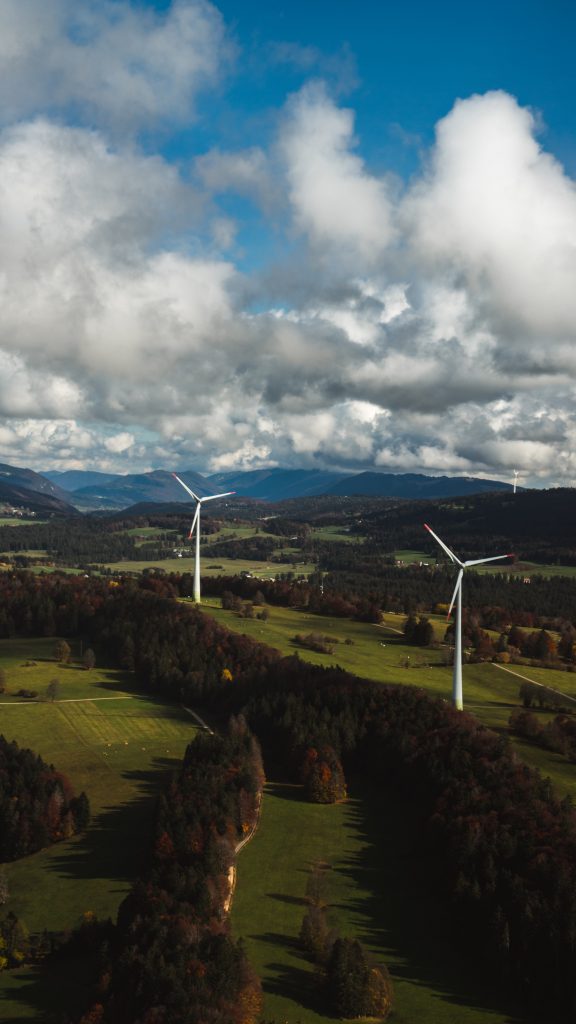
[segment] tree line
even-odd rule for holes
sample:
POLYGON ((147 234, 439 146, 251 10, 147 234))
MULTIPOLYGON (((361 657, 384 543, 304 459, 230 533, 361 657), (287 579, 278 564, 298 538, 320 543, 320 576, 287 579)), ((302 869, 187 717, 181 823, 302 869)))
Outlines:
MULTIPOLYGON (((517 760, 505 738, 479 725, 476 720, 411 687, 370 684, 337 669, 324 669, 301 662, 297 657, 285 658, 238 635, 229 634, 202 613, 173 601, 171 581, 151 579, 116 586, 101 580, 68 581, 54 585, 53 597, 67 587, 84 612, 78 621, 101 656, 132 666, 142 686, 163 695, 200 701, 221 717, 242 713, 263 747, 265 757, 297 779, 321 758, 336 779, 335 789, 343 796, 344 773, 370 777, 385 792, 390 785, 404 793, 412 815, 419 823, 419 843, 413 854, 453 915, 454 937, 515 990, 533 1010, 550 1021, 571 1020, 576 1004, 575 948, 576 922, 576 817, 569 801, 557 801, 548 782, 517 760)), ((155 854, 169 862, 158 869, 161 887, 183 884, 179 859, 172 863, 172 843, 191 861, 195 842, 183 819, 169 798, 155 854)), ((145 1000, 155 999, 138 953, 128 971, 118 974, 115 999, 132 999, 132 993, 119 994, 129 987, 145 1000)), ((147 902, 142 903, 143 914, 127 909, 118 926, 143 930, 144 948, 152 950, 155 934, 147 928, 147 902)), ((225 824, 226 814, 218 811, 211 818, 220 839, 238 833, 225 824)), ((210 894, 216 882, 195 894, 211 915, 215 904, 210 894)), ((204 748, 198 768, 205 773, 214 762, 204 748)), ((165 932, 151 956, 161 965, 161 943, 172 941, 165 932)), ((215 864, 223 866, 212 843, 205 844, 215 864)), ((145 880, 143 900, 154 875, 145 880)), ((158 967, 157 984, 162 986, 162 968, 158 967)), ((172 977, 166 961, 163 969, 172 977)))
POLYGON ((100 978, 100 998, 81 1020, 86 1024, 97 1021, 102 1024, 194 1024, 205 1021, 211 1024, 253 1024, 261 1009, 260 983, 249 964, 241 942, 232 940, 225 906, 230 893, 230 869, 234 862, 237 843, 255 823, 264 779, 259 747, 243 721, 232 719, 224 734, 199 733, 187 748, 181 768, 160 798, 147 868, 119 908, 117 925, 110 939, 100 978))
POLYGON ((90 816, 89 802, 85 792, 76 797, 66 776, 44 762, 40 756, 0 735, 0 861, 7 862, 26 856, 62 839, 67 838, 86 827, 90 816))

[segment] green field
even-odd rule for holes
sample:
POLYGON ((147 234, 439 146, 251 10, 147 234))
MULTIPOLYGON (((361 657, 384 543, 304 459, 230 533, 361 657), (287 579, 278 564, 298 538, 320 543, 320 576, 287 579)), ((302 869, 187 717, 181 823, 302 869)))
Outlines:
POLYGON ((353 543, 358 544, 363 543, 363 538, 356 534, 352 534, 347 530, 337 526, 326 526, 322 527, 312 527, 311 536, 315 539, 331 542, 353 543))
MULTIPOLYGON (((523 1019, 487 984, 485 975, 450 945, 447 913, 436 902, 424 879, 410 877, 410 817, 389 796, 357 791, 345 804, 325 807, 304 802, 299 787, 271 783, 265 796, 261 828, 239 859, 237 891, 232 916, 234 931, 245 939, 249 956, 262 977, 265 996, 265 1015, 290 1024, 320 1024, 331 1020, 320 1008, 311 964, 302 956, 297 939, 304 910, 305 876, 311 864, 322 859, 331 863, 330 921, 341 933, 358 936, 392 970, 397 998, 391 1023, 412 1024, 423 1020, 439 1024, 502 1024, 523 1019)), ((216 608, 204 609, 227 626, 269 643, 285 653, 294 653, 293 635, 312 631, 339 637, 333 657, 299 649, 300 658, 322 664, 336 663, 368 678, 388 682, 416 684, 443 698, 450 699, 452 668, 441 664, 443 653, 405 646, 398 633, 406 617, 387 614, 385 627, 311 615, 289 609, 271 607, 269 622, 242 619, 216 608)), ((509 713, 518 703, 518 689, 522 680, 489 663, 464 666, 465 701, 469 710, 490 726, 506 732, 509 713)), ((514 742, 518 755, 551 779, 558 792, 576 799, 576 767, 563 758, 520 740, 514 742)), ((576 675, 520 666, 519 673, 576 696, 576 675)), ((544 721, 553 716, 548 712, 538 712, 544 721)), ((435 617, 443 629, 445 620, 435 617)))
MULTIPOLYGON (((90 672, 56 665, 51 659, 54 640, 0 641, 0 665, 6 669, 9 693, 3 696, 0 708, 2 734, 35 751, 69 777, 76 792, 86 791, 91 802, 92 820, 86 833, 6 866, 10 896, 4 910, 13 910, 33 932, 46 928, 56 930, 74 926, 85 911, 94 911, 98 917, 115 917, 117 907, 140 870, 149 838, 156 794, 166 771, 179 767, 185 748, 195 733, 194 721, 178 707, 136 695, 126 673, 96 669, 90 672), (38 689, 57 675, 62 685, 59 701, 22 704, 13 692, 21 686, 38 689), (24 660, 36 660, 36 666, 23 666, 24 660)), ((38 1011, 57 997, 46 988, 48 981, 40 972, 27 969, 0 974, 0 1020, 39 1020, 38 1011)))
MULTIPOLYGON (((221 610, 214 601, 203 603, 203 610, 228 628, 276 648, 285 655, 297 652, 302 659, 318 665, 337 665, 363 678, 388 683, 419 686, 437 697, 450 700, 452 688, 452 666, 445 664, 447 651, 443 648, 436 650, 407 646, 399 634, 406 617, 387 612, 382 626, 314 615, 292 609, 269 606, 269 621, 241 618, 234 612, 221 610), (337 638, 339 642, 333 645, 334 654, 320 654, 294 644, 294 635, 314 632, 337 638)), ((489 727, 506 732, 510 711, 519 705, 519 689, 525 677, 576 698, 576 674, 525 666, 506 666, 511 672, 489 662, 465 665, 463 671, 464 706, 489 727)), ((514 744, 523 759, 550 777, 561 795, 570 794, 576 801, 576 766, 559 756, 513 738, 514 744)), ((445 628, 445 620, 440 616, 430 616, 438 632, 445 628)), ((537 711, 543 723, 553 716, 551 712, 537 711)))
POLYGON ((391 1024, 416 1024, 422 1020, 436 1024, 502 1024, 523 1019, 509 1014, 510 1007, 492 990, 480 965, 475 966, 450 944, 446 912, 411 868, 415 840, 404 808, 395 805, 393 795, 356 790, 344 804, 325 806, 304 801, 300 786, 272 783, 267 786, 260 828, 238 859, 238 883, 232 910, 233 933, 244 938, 249 958, 262 978, 265 1000, 264 1017, 292 1024, 323 1024, 334 1019, 321 1011, 312 966, 299 949, 298 935, 305 908, 304 896, 309 867, 320 860, 332 866, 328 874, 329 923, 342 934, 359 937, 392 972, 396 997, 391 1024))
MULTIPOLYGON (((482 573, 495 574, 503 573, 521 576, 539 575, 547 577, 562 576, 576 577, 576 566, 571 566, 551 564, 543 564, 526 561, 511 563, 503 557, 503 562, 490 565, 475 567, 473 571, 482 573)), ((395 552, 395 558, 402 561, 406 564, 417 564, 421 561, 433 565, 444 559, 442 552, 438 555, 412 550, 400 550, 395 552)), ((456 552, 461 558, 463 553, 456 552)))
MULTIPOLYGON (((248 572, 255 577, 266 579, 275 579, 276 575, 291 572, 297 576, 309 574, 317 569, 313 564, 302 562, 297 564, 264 562, 242 559, 229 559, 204 553, 202 557, 202 576, 216 576, 220 575, 231 576, 238 575, 242 572, 248 572)), ((102 567, 121 573, 140 572, 146 569, 158 568, 168 573, 194 573, 194 558, 177 558, 165 559, 158 562, 150 561, 124 561, 108 563, 102 567)))
MULTIPOLYGON (((308 868, 317 859, 330 862, 330 918, 342 933, 358 936, 392 969, 397 1003, 391 1024, 469 1024, 521 1022, 448 943, 448 922, 424 882, 407 876, 410 818, 387 796, 353 788, 348 802, 328 807, 304 802, 300 788, 276 783, 267 787, 260 829, 239 857, 238 880, 232 915, 233 934, 245 937, 248 955, 264 981, 265 1015, 288 1024, 321 1024, 330 1020, 319 1008, 312 968, 297 947, 308 868)), ((76 790, 87 790, 94 814, 88 833, 7 866, 11 908, 34 930, 70 927, 89 909, 101 917, 112 916, 141 866, 157 787, 165 770, 177 766, 194 731, 193 722, 176 707, 143 698, 134 691, 131 676, 116 670, 57 665, 52 658, 54 639, 0 641, 0 664, 6 671, 8 692, 0 697, 1 732, 36 751, 69 776, 76 790), (55 676, 62 687, 57 702, 20 703, 14 692, 22 686, 42 692, 55 676)), ((382 626, 268 606, 270 620, 244 619, 213 604, 202 608, 229 628, 318 664, 338 664, 368 679, 417 685, 449 700, 452 668, 444 664, 445 652, 405 646, 400 633, 406 616, 388 613, 382 626), (310 631, 336 638, 333 655, 318 654, 296 646, 292 637, 310 631)), ((518 705, 519 678, 489 663, 464 666, 465 705, 485 723, 504 731, 511 708, 518 705)), ((0 975, 0 1021, 38 1021, 39 1011, 57 1003, 62 983, 70 993, 70 982, 29 968, 0 975)), ((552 778, 559 791, 576 797, 576 767, 558 756, 518 741, 519 754, 552 778)), ((576 696, 576 675, 520 666, 512 670, 576 696)), ((433 616, 436 630, 444 631, 444 618, 433 616)))
POLYGON ((402 562, 407 565, 418 564, 424 562, 434 566, 436 560, 436 556, 429 553, 413 550, 395 550, 394 555, 396 561, 402 562))
POLYGON ((19 526, 40 525, 44 525, 49 521, 41 518, 34 518, 24 519, 20 517, 12 517, 9 516, 5 517, 0 517, 0 526, 19 526))

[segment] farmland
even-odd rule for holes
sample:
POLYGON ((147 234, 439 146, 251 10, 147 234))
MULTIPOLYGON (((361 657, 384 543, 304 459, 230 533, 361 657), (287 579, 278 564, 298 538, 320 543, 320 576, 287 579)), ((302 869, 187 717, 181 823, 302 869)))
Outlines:
POLYGON ((344 934, 354 934, 371 949, 377 960, 386 962, 394 975, 395 1011, 390 1020, 402 1024, 430 1019, 439 1024, 502 1024, 518 1020, 497 990, 486 984, 486 977, 450 945, 446 913, 423 884, 404 877, 411 840, 409 819, 391 796, 358 786, 345 803, 329 806, 311 804, 303 799, 301 787, 273 782, 266 789, 262 821, 257 835, 241 854, 238 869, 238 885, 232 912, 232 927, 245 941, 250 959, 262 977, 266 1018, 304 1024, 326 1024, 334 1019, 321 1011, 312 965, 302 956, 297 938, 306 906, 305 897, 307 874, 315 862, 329 863, 328 884, 329 922, 344 934))
MULTIPOLYGON (((52 659, 53 639, 0 641, 0 663, 7 673, 9 693, 1 696, 2 730, 6 737, 34 750, 70 778, 76 792, 86 791, 91 803, 92 821, 86 833, 6 866, 10 896, 10 908, 34 931, 66 929, 77 924, 82 914, 92 910, 99 918, 115 917, 117 907, 139 871, 146 850, 157 789, 166 771, 177 767, 195 730, 194 721, 177 707, 138 696, 125 673, 97 668, 88 673, 80 668, 57 665, 52 659), (38 688, 39 693, 56 674, 60 680, 60 696, 56 702, 24 703, 14 694, 21 686, 38 688)), ((44 991, 31 984, 28 971, 12 971, 0 975, 0 1019, 36 1020, 39 1006, 34 1000, 44 1000, 44 991)))
MULTIPOLYGON (((406 616, 385 614, 383 626, 307 614, 293 609, 270 607, 268 621, 240 618, 235 612, 222 610, 214 601, 203 604, 205 611, 227 627, 276 648, 286 655, 297 653, 300 658, 317 665, 337 665, 364 678, 386 683, 417 686, 438 697, 450 700, 453 668, 446 664, 446 649, 430 650, 406 646, 399 634, 406 616), (332 655, 309 650, 295 643, 294 636, 313 632, 337 639, 332 655)), ((576 675, 539 667, 502 667, 489 662, 464 666, 464 706, 491 728, 506 732, 511 709, 519 706, 518 692, 523 679, 530 679, 552 689, 557 689, 576 699, 576 675)), ((576 766, 558 755, 514 738, 513 742, 523 759, 552 779, 559 793, 576 798, 576 766)), ((430 616, 439 635, 445 631, 445 618, 438 616, 430 616)), ((554 717, 550 712, 538 711, 543 723, 554 717)))

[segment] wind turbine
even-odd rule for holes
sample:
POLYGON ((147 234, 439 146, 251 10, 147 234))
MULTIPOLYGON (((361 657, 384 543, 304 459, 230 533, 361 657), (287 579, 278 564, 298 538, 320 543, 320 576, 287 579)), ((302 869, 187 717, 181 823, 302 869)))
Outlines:
POLYGON ((519 473, 517 469, 513 470, 514 476, 513 488, 513 492, 514 496, 516 494, 517 484, 519 473))
POLYGON ((489 562, 512 556, 508 554, 481 559, 462 562, 447 546, 428 525, 424 523, 425 527, 446 553, 454 564, 460 567, 447 617, 448 619, 456 602, 455 639, 453 673, 453 683, 452 698, 454 707, 459 710, 463 710, 462 675, 462 583, 465 569, 471 566, 489 562))
POLYGON ((201 498, 197 495, 174 473, 172 475, 196 502, 196 507, 189 534, 189 539, 191 539, 196 527, 195 569, 194 567, 194 600, 198 605, 200 602, 200 515, 201 505, 205 502, 232 495, 235 491, 221 494, 205 496, 201 498))

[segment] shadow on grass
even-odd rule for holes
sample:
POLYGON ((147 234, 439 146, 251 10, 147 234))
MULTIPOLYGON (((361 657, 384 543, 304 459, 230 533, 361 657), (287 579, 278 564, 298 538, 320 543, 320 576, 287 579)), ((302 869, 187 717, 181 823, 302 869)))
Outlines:
POLYGON ((519 1024, 526 1019, 513 999, 498 983, 490 984, 487 979, 492 970, 473 949, 465 950, 451 921, 447 908, 433 890, 428 865, 422 853, 418 825, 408 811, 407 801, 396 791, 384 792, 357 786, 354 800, 350 802, 348 826, 357 831, 362 842, 361 851, 355 858, 335 863, 333 868, 349 877, 359 895, 357 899, 347 902, 346 911, 352 911, 357 923, 356 936, 369 946, 384 950, 393 978, 398 981, 403 979, 429 990, 432 999, 459 1006, 505 1015, 509 1024, 519 1024))
POLYGON ((123 883, 132 881, 143 869, 151 841, 156 801, 169 772, 178 768, 181 762, 179 758, 154 758, 152 769, 124 772, 123 777, 133 782, 136 790, 135 798, 127 802, 106 808, 95 816, 84 834, 66 845, 61 854, 54 854, 46 868, 64 878, 88 879, 103 878, 123 883))
POLYGON ((268 782, 266 785, 266 791, 275 797, 293 802, 309 803, 308 802, 303 785, 286 782, 268 782))
POLYGON ((0 1020, 5 1024, 20 1024, 24 1020, 39 1022, 43 1024, 57 1024, 63 1019, 69 1020, 68 1013, 78 1018, 89 1004, 94 978, 94 966, 87 957, 76 957, 72 960, 50 958, 44 966, 29 966, 9 971, 3 975, 3 986, 0 995, 0 1020), (34 1015, 26 1013, 28 1007, 34 1015))
POLYGON ((267 897, 289 905, 308 907, 308 901, 304 898, 290 895, 286 895, 279 893, 266 893, 267 897))
MULTIPOLYGON (((310 969, 299 966, 297 962, 290 963, 275 961, 269 961, 266 966, 269 970, 274 972, 274 976, 265 978, 262 983, 264 992, 290 999, 299 1006, 317 1012, 322 1012, 316 978, 314 974, 310 969)), ((306 962, 306 958, 301 949, 298 939, 274 932, 267 932, 250 937, 273 947, 277 954, 282 949, 287 951, 291 959, 295 961, 306 962)))

